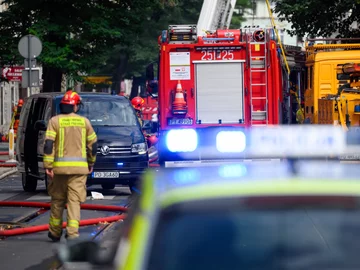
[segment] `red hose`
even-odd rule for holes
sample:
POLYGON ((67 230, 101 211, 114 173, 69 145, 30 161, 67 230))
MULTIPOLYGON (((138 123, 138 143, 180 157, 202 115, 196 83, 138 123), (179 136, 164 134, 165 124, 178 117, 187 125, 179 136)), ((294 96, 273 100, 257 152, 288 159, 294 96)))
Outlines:
MULTIPOLYGON (((45 208, 50 209, 51 205, 50 203, 34 202, 11 201, 0 201, 0 206, 15 206, 26 207, 45 208)), ((117 211, 121 212, 125 212, 129 209, 128 208, 123 206, 103 205, 83 204, 81 204, 81 209, 88 210, 109 211, 117 212, 117 211)))
POLYGON ((154 157, 156 158, 149 159, 149 163, 152 163, 156 161, 157 159, 158 161, 158 157, 154 157))
MULTIPOLYGON (((10 236, 26 234, 34 233, 48 230, 49 229, 49 225, 47 224, 43 224, 45 225, 38 225, 25 228, 19 228, 10 230, 0 231, 0 236, 10 236)), ((117 221, 122 220, 127 216, 125 215, 115 215, 117 216, 103 217, 92 219, 82 220, 79 222, 79 226, 84 226, 93 225, 97 224, 101 222, 113 222, 117 221)), ((65 228, 67 223, 65 222, 64 221, 62 227, 65 228)))
POLYGON ((17 166, 16 163, 0 163, 0 167, 16 167, 17 166))
MULTIPOLYGON (((1 153, 0 151, 0 156, 5 156, 9 155, 9 151, 4 152, 6 151, 2 151, 1 153)), ((14 150, 14 155, 16 155, 15 151, 14 150)))
POLYGON ((155 163, 151 164, 148 165, 151 167, 160 167, 160 165, 155 163))

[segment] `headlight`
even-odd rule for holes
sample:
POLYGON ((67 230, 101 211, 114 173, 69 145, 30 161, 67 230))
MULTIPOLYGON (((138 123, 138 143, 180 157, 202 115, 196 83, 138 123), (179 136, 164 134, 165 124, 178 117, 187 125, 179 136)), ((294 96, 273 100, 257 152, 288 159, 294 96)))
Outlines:
POLYGON ((222 131, 217 134, 216 141, 216 146, 218 151, 223 153, 226 152, 239 153, 244 151, 246 147, 246 138, 245 134, 241 131, 222 131))
POLYGON ((195 130, 191 129, 173 129, 168 132, 166 136, 166 144, 169 151, 174 152, 191 152, 195 151, 198 145, 198 136, 195 130))
POLYGON ((147 144, 145 143, 138 143, 136 144, 132 144, 131 151, 133 153, 142 154, 146 154, 147 150, 147 144))

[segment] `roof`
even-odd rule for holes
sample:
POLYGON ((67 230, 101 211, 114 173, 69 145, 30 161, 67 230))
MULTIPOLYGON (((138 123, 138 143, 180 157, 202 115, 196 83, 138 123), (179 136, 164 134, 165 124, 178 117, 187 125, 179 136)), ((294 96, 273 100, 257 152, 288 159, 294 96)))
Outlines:
POLYGON ((158 205, 165 207, 176 203, 219 198, 226 198, 248 196, 307 195, 331 195, 360 196, 360 167, 356 164, 345 164, 337 162, 332 163, 328 162, 312 162, 308 161, 298 163, 296 174, 294 173, 288 163, 283 162, 275 163, 252 163, 246 164, 242 163, 198 168, 166 169, 162 169, 155 173, 151 172, 145 177, 144 192, 146 194, 158 205))
POLYGON ((341 50, 339 51, 318 51, 314 54, 314 58, 310 56, 308 61, 317 61, 336 60, 351 60, 349 61, 356 60, 360 60, 360 50, 341 50))

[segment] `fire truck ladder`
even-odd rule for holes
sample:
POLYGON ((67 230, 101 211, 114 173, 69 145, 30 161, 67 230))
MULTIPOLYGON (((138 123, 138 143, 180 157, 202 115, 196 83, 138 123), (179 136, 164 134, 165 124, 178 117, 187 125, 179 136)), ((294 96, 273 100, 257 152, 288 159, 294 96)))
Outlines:
POLYGON ((264 34, 262 41, 256 41, 253 36, 253 32, 261 30, 258 28, 254 29, 250 29, 246 29, 247 33, 247 40, 250 39, 249 46, 250 44, 249 53, 250 67, 249 71, 250 77, 250 85, 249 85, 251 113, 251 126, 265 126, 269 124, 268 111, 268 63, 267 59, 268 49, 268 35, 266 29, 262 29, 264 34), (254 100, 265 100, 265 105, 264 110, 254 110, 254 100), (260 48, 263 44, 264 48, 264 54, 258 55, 253 55, 253 46, 260 48), (261 96, 253 96, 254 89, 258 89, 264 87, 265 95, 261 96), (265 74, 262 76, 260 75, 261 81, 254 82, 254 74, 265 74))

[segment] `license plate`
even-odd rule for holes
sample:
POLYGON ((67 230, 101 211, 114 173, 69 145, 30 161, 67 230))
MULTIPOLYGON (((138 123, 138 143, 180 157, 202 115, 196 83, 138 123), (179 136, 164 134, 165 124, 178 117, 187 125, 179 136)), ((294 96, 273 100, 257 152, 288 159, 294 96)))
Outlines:
POLYGON ((193 119, 191 118, 182 118, 178 119, 172 118, 173 119, 168 119, 168 125, 192 125, 193 123, 193 119))
POLYGON ((93 177, 96 178, 119 178, 119 172, 94 172, 94 173, 93 177))

